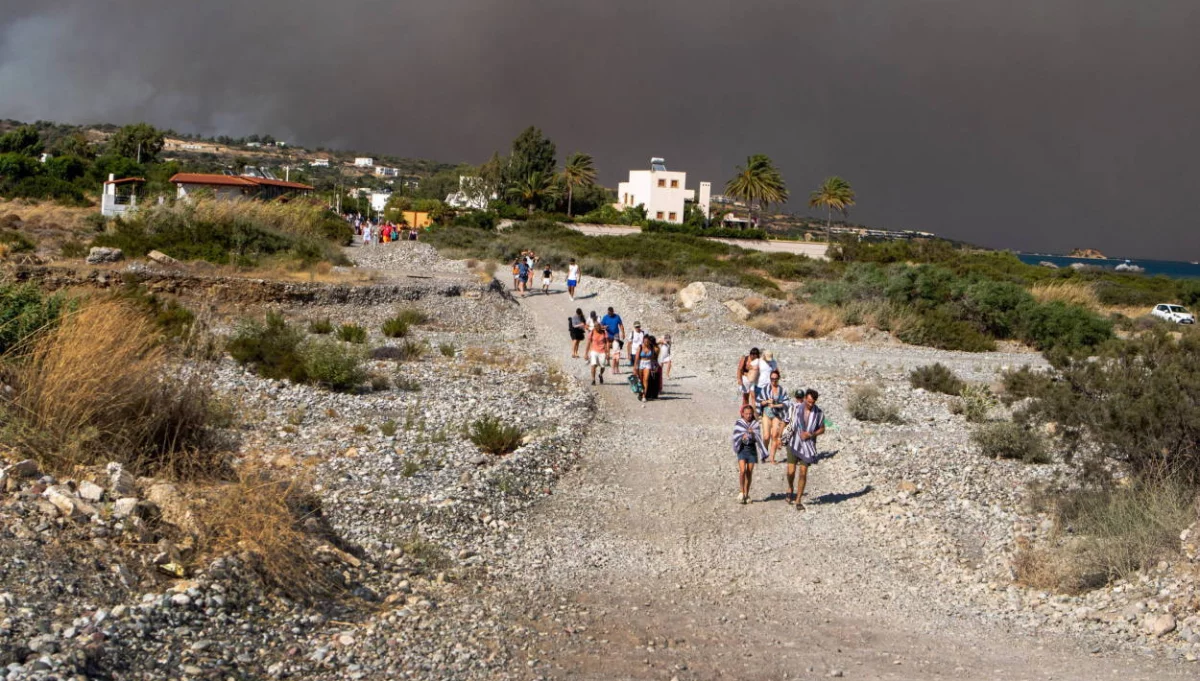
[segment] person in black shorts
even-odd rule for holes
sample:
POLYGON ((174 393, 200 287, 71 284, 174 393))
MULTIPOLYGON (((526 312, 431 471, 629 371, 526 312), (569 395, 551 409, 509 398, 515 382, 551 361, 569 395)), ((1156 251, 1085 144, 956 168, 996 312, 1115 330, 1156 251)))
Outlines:
POLYGON ((734 426, 732 441, 732 447, 738 462, 739 480, 739 503, 744 504, 750 503, 749 493, 752 480, 754 465, 760 460, 766 461, 767 450, 763 440, 759 424, 755 417, 755 408, 751 405, 743 405, 740 412, 741 416, 734 426))
POLYGON ((572 358, 579 358, 579 345, 584 340, 587 323, 585 316, 581 309, 577 309, 574 316, 569 319, 569 328, 570 338, 572 342, 572 358))

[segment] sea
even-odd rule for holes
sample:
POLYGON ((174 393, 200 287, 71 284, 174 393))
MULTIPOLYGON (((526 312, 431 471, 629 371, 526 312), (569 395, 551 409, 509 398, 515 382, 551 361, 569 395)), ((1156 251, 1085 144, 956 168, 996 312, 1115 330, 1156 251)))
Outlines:
POLYGON ((1118 265, 1126 262, 1144 270, 1141 274, 1148 276, 1160 275, 1172 278, 1200 278, 1200 264, 1183 261, 1174 261, 1110 258, 1104 259, 1081 258, 1068 256, 1025 253, 1017 253, 1018 258, 1023 262, 1032 265, 1038 265, 1043 262, 1049 262, 1063 269, 1076 263, 1112 271, 1118 265))

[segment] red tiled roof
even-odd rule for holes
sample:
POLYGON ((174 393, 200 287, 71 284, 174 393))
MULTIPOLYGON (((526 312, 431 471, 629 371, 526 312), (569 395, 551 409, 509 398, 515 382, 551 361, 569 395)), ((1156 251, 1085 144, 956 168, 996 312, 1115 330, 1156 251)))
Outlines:
POLYGON ((179 184, 192 184, 248 187, 265 186, 271 186, 290 189, 305 190, 313 190, 312 186, 299 183, 255 177, 192 173, 180 173, 171 177, 169 182, 179 184))
POLYGON ((104 184, 121 184, 134 182, 138 182, 142 183, 146 182, 146 178, 136 177, 129 177, 120 179, 104 181, 104 184))
POLYGON ((232 176, 213 174, 185 173, 178 173, 170 178, 169 182, 176 184, 193 184, 208 185, 231 186, 252 187, 256 185, 245 178, 232 176))

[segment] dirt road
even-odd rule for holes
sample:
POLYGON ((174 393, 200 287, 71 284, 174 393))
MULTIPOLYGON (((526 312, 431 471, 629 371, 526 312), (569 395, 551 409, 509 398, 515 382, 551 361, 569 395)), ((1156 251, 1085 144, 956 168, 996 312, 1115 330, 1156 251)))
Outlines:
MULTIPOLYGON (((812 258, 825 259, 826 244, 794 241, 712 238, 713 240, 747 249, 768 252, 781 252, 806 255, 812 258)), ((640 228, 635 227, 604 225, 568 224, 570 228, 591 236, 621 236, 641 232, 640 228)))
MULTIPOLYGON (((929 575, 902 570, 890 555, 861 530, 866 471, 850 444, 835 433, 824 438, 819 448, 833 456, 812 469, 807 512, 798 512, 783 501, 782 466, 759 465, 750 506, 736 505, 736 474, 728 440, 737 407, 731 370, 739 351, 725 338, 694 332, 676 347, 676 370, 661 401, 640 406, 620 379, 597 387, 599 414, 579 465, 532 519, 532 546, 523 568, 525 578, 511 588, 542 604, 530 610, 552 610, 532 622, 544 635, 529 664, 545 677, 568 679, 768 679, 837 677, 856 679, 1155 679, 1188 677, 1196 668, 1108 653, 1082 640, 1009 631, 985 613, 968 612, 929 575), (710 359, 728 343, 728 360, 718 366, 710 359)), ((615 304, 629 325, 637 315, 653 331, 669 330, 673 324, 666 310, 616 284, 584 284, 596 296, 576 303, 561 294, 522 300, 536 322, 536 343, 579 379, 587 381, 584 363, 570 357, 564 322, 577 305, 588 311, 615 304)), ((817 384, 834 367, 818 353, 809 355, 795 369, 817 384)))

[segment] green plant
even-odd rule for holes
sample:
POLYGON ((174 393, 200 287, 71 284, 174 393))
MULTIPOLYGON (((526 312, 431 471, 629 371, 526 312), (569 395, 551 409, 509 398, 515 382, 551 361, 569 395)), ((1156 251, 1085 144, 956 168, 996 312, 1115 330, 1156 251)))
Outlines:
POLYGON ((345 342, 356 344, 362 344, 366 342, 367 338, 367 333, 366 329, 355 324, 343 324, 337 328, 336 334, 338 339, 345 342))
POLYGON ((448 342, 439 343, 439 351, 442 356, 449 358, 454 358, 457 353, 457 347, 452 343, 448 342))
POLYGON ((403 392, 420 392, 422 387, 420 383, 417 380, 409 378, 397 376, 394 380, 394 388, 403 392))
POLYGON ((952 370, 939 363, 920 367, 910 373, 909 379, 911 387, 949 395, 958 395, 963 389, 965 385, 962 380, 957 377, 952 370))
POLYGON ((298 426, 302 425, 307 415, 307 410, 305 406, 301 406, 288 411, 286 417, 287 423, 293 426, 298 426))
POLYGON ((310 381, 332 390, 346 392, 357 388, 367 380, 367 374, 362 365, 362 353, 331 340, 315 340, 303 346, 302 351, 304 369, 310 381))
POLYGON ((320 319, 314 319, 309 321, 308 328, 309 333, 319 335, 324 335, 333 333, 334 327, 331 321, 328 317, 320 319))
POLYGON ((7 247, 10 253, 19 253, 32 252, 36 250, 36 244, 31 237, 23 232, 5 229, 0 231, 0 243, 7 247))
POLYGON ((406 478, 410 478, 416 475, 421 469, 420 463, 410 459, 405 461, 401 471, 402 476, 406 478))
POLYGON ((46 296, 33 284, 0 284, 0 354, 5 354, 15 350, 19 351, 34 337, 53 328, 58 322, 62 313, 70 307, 66 299, 60 295, 46 296))
POLYGON ((987 386, 979 384, 968 384, 961 389, 959 398, 954 407, 955 411, 964 415, 967 421, 973 423, 982 423, 986 421, 991 409, 995 407, 998 402, 987 386))
POLYGON ((377 392, 387 390, 391 387, 391 380, 385 375, 377 373, 371 373, 369 379, 372 390, 377 392))
POLYGON ((426 343, 415 341, 405 341, 398 347, 399 353, 398 360, 403 362, 419 360, 425 354, 427 347, 426 343))
POLYGON ((906 343, 943 349, 971 352, 987 352, 995 350, 995 343, 966 322, 955 319, 943 309, 933 309, 917 315, 914 323, 903 327, 896 334, 899 339, 906 343))
POLYGON ((409 332, 409 323, 398 317, 393 317, 384 322, 381 329, 384 336, 390 338, 399 338, 407 336, 409 332))
POLYGON ((303 334, 288 324, 282 314, 272 311, 267 313, 263 322, 244 320, 239 324, 227 346, 228 353, 240 364, 247 365, 258 375, 273 379, 288 379, 298 383, 309 379, 304 359, 299 352, 303 334))
POLYGON ((1022 338, 1037 348, 1044 351, 1050 350, 1071 353, 1092 350, 1112 337, 1112 323, 1092 312, 1081 307, 1056 301, 1043 304, 1027 305, 1022 314, 1022 338))
POLYGON ((394 419, 390 419, 381 424, 380 429, 381 434, 387 437, 392 437, 396 435, 397 431, 397 424, 394 419))
POLYGON ((902 423, 898 407, 886 400, 881 389, 874 385, 862 385, 855 388, 850 397, 848 404, 849 411, 854 418, 860 421, 883 423, 902 423))
POLYGON ((971 440, 978 445, 982 453, 989 458, 1022 460, 1027 463, 1041 464, 1050 462, 1047 444, 1042 434, 1035 429, 1010 421, 997 421, 978 426, 971 434, 971 440))
POLYGON ((394 318, 402 321, 410 326, 418 326, 427 323, 430 318, 428 314, 422 310, 414 308, 404 308, 399 310, 394 318))
POLYGON ((488 416, 475 420, 471 425, 469 439, 484 452, 496 455, 508 454, 521 446, 524 435, 520 427, 512 424, 504 424, 499 418, 492 416, 488 416))

